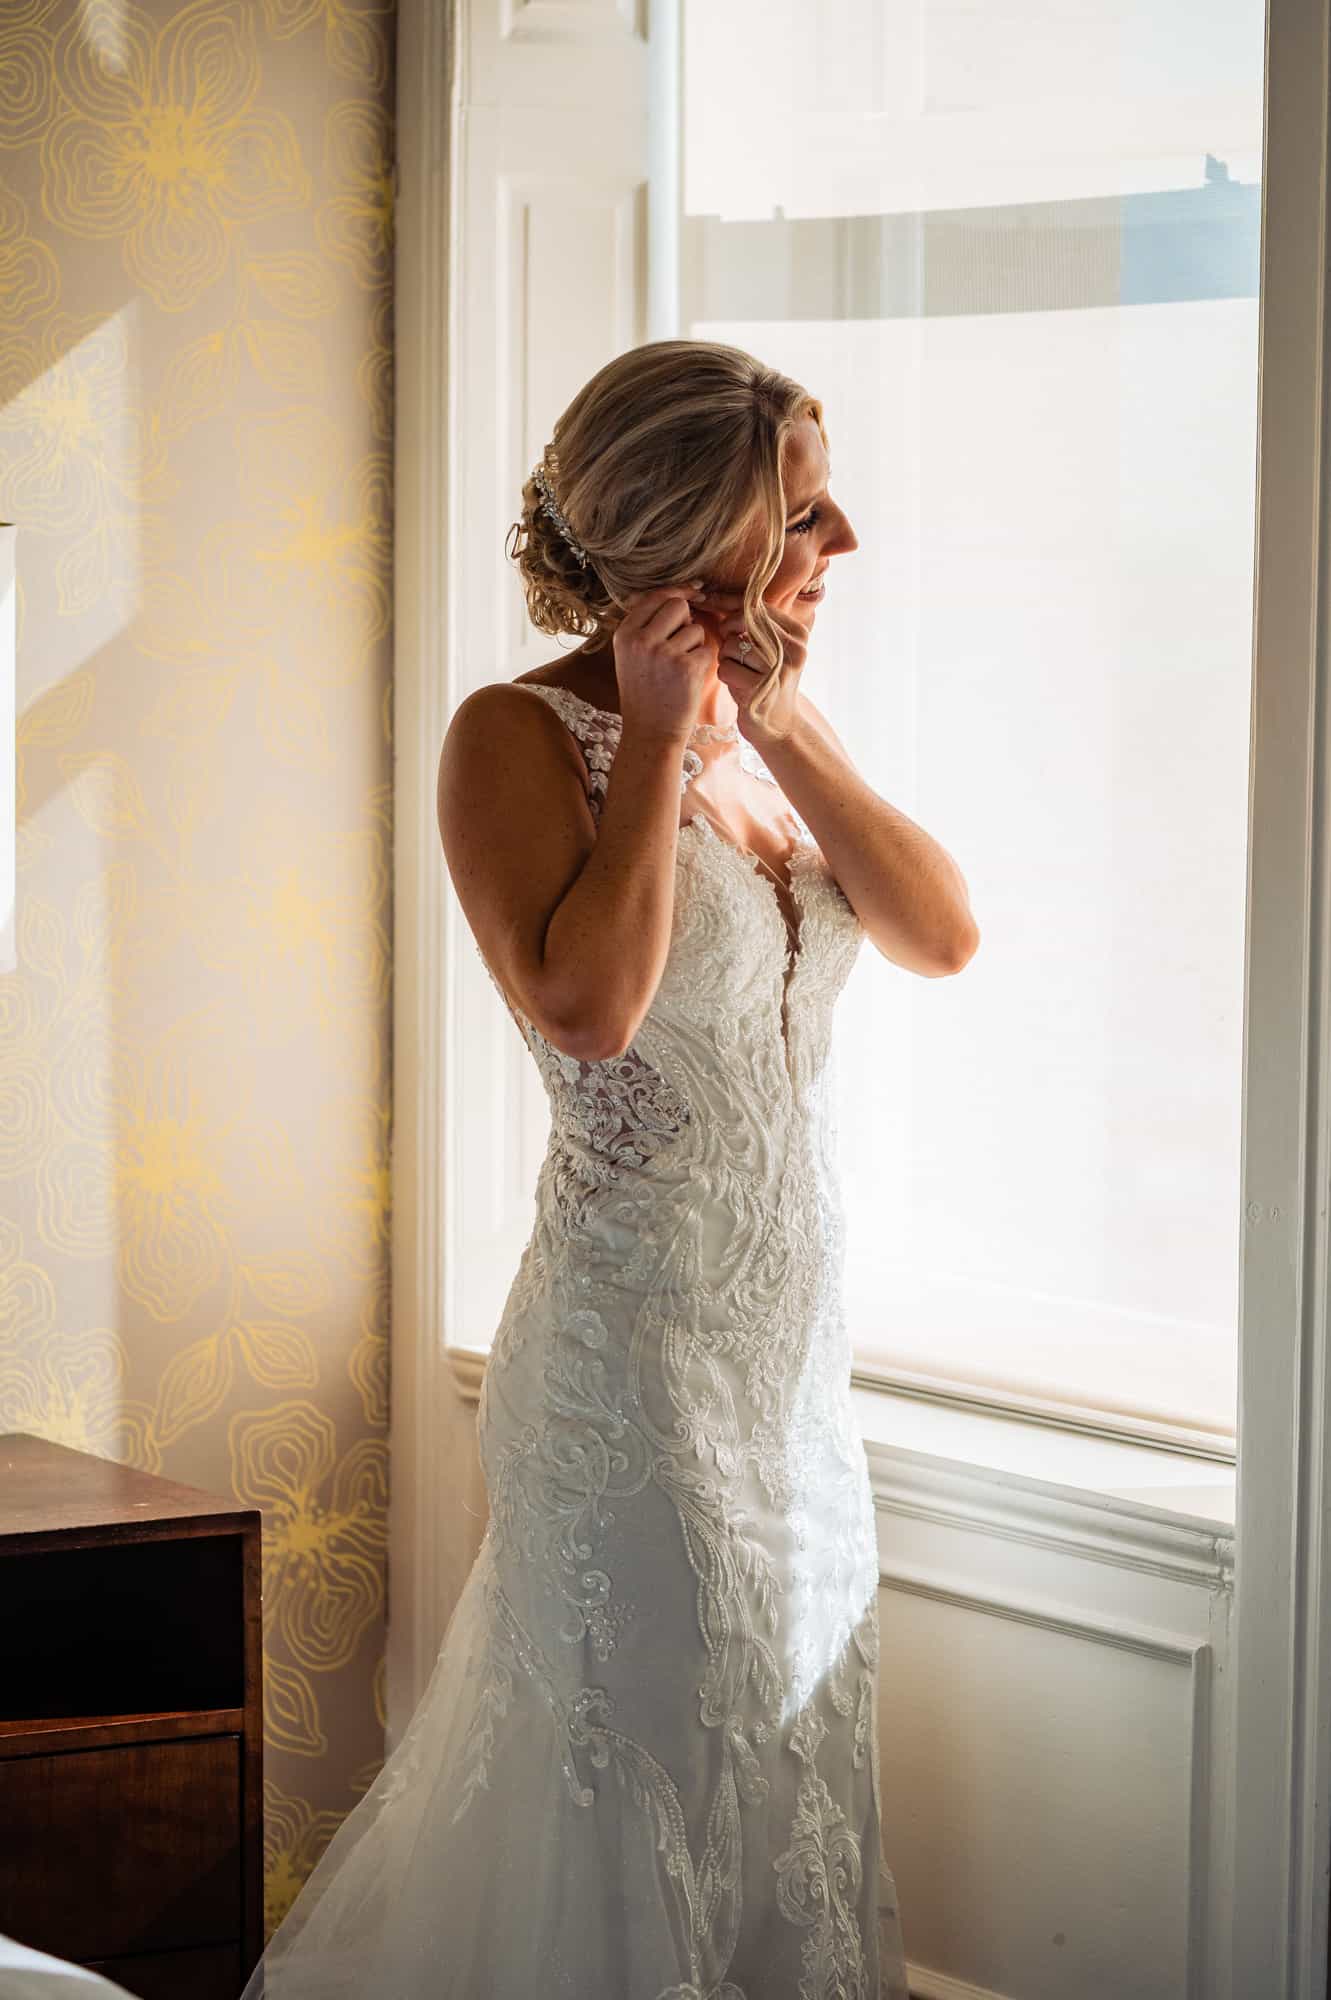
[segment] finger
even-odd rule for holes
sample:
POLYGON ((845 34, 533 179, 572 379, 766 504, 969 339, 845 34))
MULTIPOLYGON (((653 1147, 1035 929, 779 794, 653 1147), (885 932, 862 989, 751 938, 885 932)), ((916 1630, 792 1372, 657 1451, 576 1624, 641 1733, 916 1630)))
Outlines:
POLYGON ((631 595, 628 601, 628 613, 644 623, 663 606, 673 600, 682 600, 691 604, 700 594, 700 590, 691 584, 661 585, 649 590, 631 595))
POLYGON ((694 617, 696 608, 684 589, 667 587, 652 593, 644 600, 640 623, 643 630, 655 637, 666 637, 694 617))
POLYGON ((754 691, 753 680, 740 676, 733 666, 728 669, 718 668, 718 678, 741 706, 745 705, 754 691))
POLYGON ((663 643, 677 654, 697 649, 708 649, 713 643, 710 633, 695 619, 683 622, 664 637, 663 643))
POLYGON ((680 657, 686 657, 695 652, 704 652, 709 650, 712 642, 704 629, 696 625, 691 628, 685 628, 678 637, 680 641, 676 649, 680 657))
POLYGON ((719 661, 725 662, 735 669, 743 669, 750 674, 759 674, 767 671, 758 662, 743 658, 729 652, 724 651, 719 654, 719 661))

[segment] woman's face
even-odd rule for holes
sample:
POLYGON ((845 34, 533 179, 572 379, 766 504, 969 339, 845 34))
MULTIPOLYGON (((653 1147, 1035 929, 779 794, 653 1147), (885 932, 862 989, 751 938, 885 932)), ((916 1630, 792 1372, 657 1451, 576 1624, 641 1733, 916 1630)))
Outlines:
MULTIPOLYGON (((764 602, 806 624, 812 624, 822 586, 820 580, 833 555, 854 551, 859 544, 849 519, 829 494, 830 461, 814 418, 804 417, 785 441, 782 466, 788 505, 785 545, 779 566, 763 593, 764 602)), ((736 567, 739 585, 760 554, 762 535, 757 523, 736 567)))

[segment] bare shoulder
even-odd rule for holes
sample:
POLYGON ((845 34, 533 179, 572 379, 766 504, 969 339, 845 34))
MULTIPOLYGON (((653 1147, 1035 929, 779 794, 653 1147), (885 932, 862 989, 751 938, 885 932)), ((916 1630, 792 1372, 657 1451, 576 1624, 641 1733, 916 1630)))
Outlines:
POLYGON ((582 771, 582 762, 575 739, 553 707, 518 680, 486 684, 469 692, 455 709, 446 730, 439 761, 439 788, 441 807, 446 787, 455 787, 464 792, 483 782, 490 790, 510 776, 539 776, 542 770, 582 771))
POLYGON ((464 697, 451 716, 440 752, 437 782, 437 811, 439 828, 446 850, 470 833, 494 829, 496 821, 513 833, 542 820, 566 819, 575 838, 584 837, 590 821, 586 766, 575 738, 552 705, 515 680, 477 687, 464 697))
POLYGON ((524 728, 550 712, 548 704, 531 694, 534 683, 516 679, 489 683, 473 689, 459 703, 450 720, 445 741, 451 736, 469 741, 478 735, 497 731, 502 736, 511 727, 524 728))

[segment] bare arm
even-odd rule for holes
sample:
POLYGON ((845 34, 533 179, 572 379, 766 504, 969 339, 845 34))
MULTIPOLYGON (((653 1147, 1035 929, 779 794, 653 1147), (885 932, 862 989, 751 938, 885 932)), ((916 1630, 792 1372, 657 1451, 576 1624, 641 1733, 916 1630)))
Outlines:
POLYGON ((540 698, 503 684, 477 690, 459 705, 446 735, 439 767, 438 812, 441 837, 453 884, 484 958, 511 999, 549 1041, 568 1054, 595 1061, 623 1053, 649 1008, 662 974, 671 934, 683 743, 625 726, 611 769, 598 830, 589 807, 579 752, 564 725, 540 698))
POLYGON ((856 769, 839 737, 806 695, 800 693, 797 723, 788 738, 763 749, 763 759, 816 838, 837 880, 880 954, 923 976, 944 976, 962 969, 978 947, 979 931, 970 907, 965 878, 944 847, 904 813, 875 792, 856 769))
POLYGON ((483 956, 513 1003, 556 1048, 585 1060, 603 1060, 627 1049, 653 1001, 664 967, 671 936, 683 753, 714 643, 691 614, 684 590, 664 589, 640 595, 620 631, 615 648, 624 714, 598 826, 589 807, 582 757, 568 729, 541 698, 512 683, 482 687, 464 699, 451 720, 440 757, 437 804, 440 833, 453 884, 483 956))

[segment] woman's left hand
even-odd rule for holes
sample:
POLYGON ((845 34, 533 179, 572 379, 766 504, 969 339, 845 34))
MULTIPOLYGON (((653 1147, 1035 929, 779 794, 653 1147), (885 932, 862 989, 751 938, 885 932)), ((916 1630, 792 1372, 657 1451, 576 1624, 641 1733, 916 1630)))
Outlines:
POLYGON ((781 635, 783 656, 776 685, 766 699, 761 717, 750 713, 750 703, 767 678, 767 671, 757 659, 755 652, 741 653, 738 645, 745 631, 742 598, 737 608, 727 611, 719 621, 718 677, 734 696, 738 710, 737 724, 742 735, 759 750, 786 739, 795 728, 798 715, 798 688, 808 649, 808 629, 795 618, 769 605, 764 606, 781 635))

